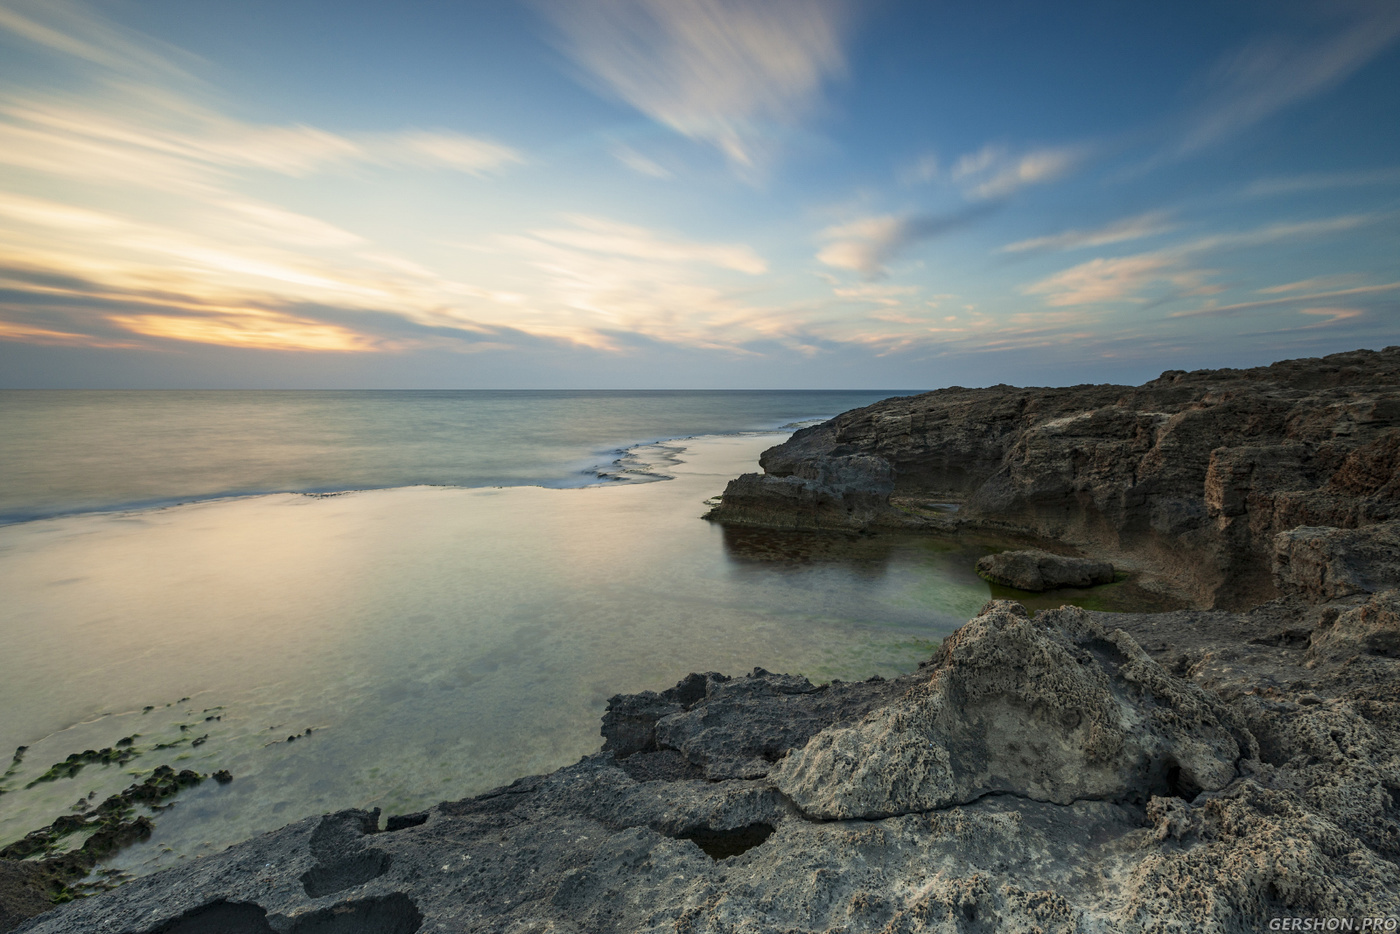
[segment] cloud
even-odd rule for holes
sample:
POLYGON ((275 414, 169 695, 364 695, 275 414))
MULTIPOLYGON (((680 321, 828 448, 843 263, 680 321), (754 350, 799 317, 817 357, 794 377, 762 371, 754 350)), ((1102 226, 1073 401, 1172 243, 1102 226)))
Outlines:
POLYGON ((1058 234, 1019 241, 1002 247, 1001 252, 1038 252, 1061 251, 1094 246, 1100 246, 1148 237, 1175 229, 1170 212, 1156 211, 1122 219, 1092 230, 1071 229, 1058 234))
POLYGON ((193 62, 194 57, 173 47, 121 27, 96 16, 84 6, 65 0, 7 0, 0 4, 0 28, 34 44, 93 65, 128 73, 141 72, 149 75, 185 81, 196 80, 186 70, 175 63, 175 58, 193 62))
POLYGON ((767 263, 748 246, 740 244, 710 244, 686 240, 644 228, 586 216, 572 215, 567 218, 573 227, 532 231, 532 236, 540 240, 593 252, 672 264, 704 264, 754 275, 767 272, 767 263))
POLYGON ((1279 39, 1257 42, 1221 63, 1212 77, 1212 90, 1206 101, 1188 118, 1188 125, 1176 148, 1177 156, 1190 154, 1258 123, 1285 108, 1337 86, 1400 37, 1400 6, 1389 0, 1374 0, 1348 6, 1361 11, 1339 30, 1307 44, 1279 39))
POLYGON ((270 310, 242 307, 233 313, 204 315, 138 314, 112 314, 107 316, 108 322, 136 334, 173 340, 269 350, 332 352, 370 352, 382 349, 378 342, 353 329, 270 310))
POLYGON ((1204 275, 1200 270, 1181 269, 1178 258, 1162 254, 1143 254, 1113 259, 1098 258, 1063 271, 1024 288, 1022 293, 1047 295, 1046 304, 1052 306, 1070 306, 1126 300, 1138 302, 1143 301, 1138 295, 1149 286, 1165 282, 1179 289, 1192 290, 1200 288, 1204 275))
POLYGON ((514 163, 524 162, 523 156, 515 149, 492 141, 444 130, 432 131, 413 131, 351 138, 364 161, 392 166, 396 165, 451 169, 477 175, 514 163))
POLYGON ((842 46, 849 14, 844 0, 589 0, 540 0, 539 6, 558 28, 562 47, 603 90, 681 134, 717 147, 734 166, 749 172, 771 152, 772 126, 797 126, 819 106, 824 85, 846 68, 842 46))
POLYGON ((10 89, 0 94, 0 165, 87 181, 107 181, 164 189, 205 190, 223 185, 238 171, 254 170, 297 176, 354 166, 449 169, 479 175, 525 159, 517 150, 497 142, 444 129, 410 129, 394 132, 339 134, 307 125, 267 125, 238 120, 203 102, 209 89, 173 60, 198 61, 147 36, 111 24, 84 6, 64 0, 0 2, 0 30, 52 53, 83 89, 65 92, 10 89), (98 69, 74 68, 75 62, 98 69))
POLYGON ((1258 289, 1260 294, 1276 294, 1292 292, 1314 292, 1320 289, 1335 288, 1344 286, 1356 281, 1359 277, 1353 274, 1337 274, 1326 276, 1316 277, 1258 289))
POLYGON ((1210 235, 1161 250, 1116 258, 1097 258, 1070 268, 1022 288, 1021 293, 1045 295, 1046 305, 1061 306, 1122 301, 1141 302, 1146 300, 1141 294, 1151 287, 1166 283, 1184 295, 1206 295, 1221 291, 1223 287, 1206 284, 1210 271, 1192 266, 1194 256, 1218 251, 1266 245, 1287 240, 1322 236, 1353 229, 1376 220, 1374 215, 1344 215, 1315 221, 1269 225, 1253 230, 1210 235))
POLYGON ((953 180, 961 184, 969 196, 980 199, 1004 199, 1022 188, 1054 181, 1066 175, 1082 162, 1087 152, 1078 147, 1044 148, 1013 156, 1001 147, 988 145, 979 151, 962 156, 954 165, 950 175, 953 180))
POLYGON ((929 182, 939 177, 941 168, 940 160, 935 153, 926 153, 900 171, 900 181, 907 185, 929 182))
POLYGON ((854 271, 868 278, 876 278, 886 273, 885 264, 905 249, 917 243, 944 235, 970 225, 993 211, 999 206, 995 202, 971 206, 951 214, 939 215, 871 216, 827 228, 819 234, 819 238, 830 242, 817 253, 817 259, 829 267, 854 271))
POLYGON ((612 153, 616 159, 629 169, 646 176, 659 179, 668 179, 672 177, 671 172, 653 160, 643 155, 630 147, 619 144, 613 148, 612 153))
POLYGON ((1250 197, 1260 197, 1346 187, 1362 187, 1400 184, 1400 166, 1373 170, 1335 173, 1320 173, 1275 177, 1257 180, 1246 188, 1243 194, 1250 197))
POLYGON ((833 294, 839 298, 868 303, 889 307, 896 307, 904 304, 906 300, 918 295, 918 288, 914 286, 899 286, 864 283, 859 285, 833 288, 833 294))
POLYGON ((1344 297, 1350 297, 1383 293, 1400 289, 1400 281, 1376 285, 1302 294, 1272 299, 1238 303, 1221 306, 1212 306, 1189 311, 1176 312, 1169 316, 1175 318, 1198 317, 1222 317, 1260 309, 1344 297))
POLYGON ((593 346, 626 353, 633 337, 738 352, 747 341, 789 338, 797 321, 788 310, 752 302, 753 278, 765 272, 768 264, 747 245, 697 242, 664 232, 595 217, 568 216, 567 225, 498 238, 508 253, 525 257, 538 273, 539 305, 554 320, 569 320, 577 331, 587 331, 593 346))
POLYGON ((126 84, 110 86, 98 97, 39 93, 0 95, 0 164, 53 175, 158 188, 206 191, 225 185, 237 171, 263 171, 296 177, 359 165, 368 166, 448 169, 477 175, 525 160, 519 152, 502 144, 449 131, 426 131, 341 135, 312 127, 251 124, 229 118, 189 98, 156 87, 126 84))

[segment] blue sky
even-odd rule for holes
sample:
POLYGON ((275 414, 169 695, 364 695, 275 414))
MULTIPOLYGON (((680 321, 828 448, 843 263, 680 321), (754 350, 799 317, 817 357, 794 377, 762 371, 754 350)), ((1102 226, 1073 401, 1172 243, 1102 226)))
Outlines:
POLYGON ((413 3, 129 0, 0 0, 0 387, 889 388, 1143 380, 1167 368, 1242 365, 1400 342, 1400 10, 1394 2, 955 3, 821 0, 554 0, 413 3))

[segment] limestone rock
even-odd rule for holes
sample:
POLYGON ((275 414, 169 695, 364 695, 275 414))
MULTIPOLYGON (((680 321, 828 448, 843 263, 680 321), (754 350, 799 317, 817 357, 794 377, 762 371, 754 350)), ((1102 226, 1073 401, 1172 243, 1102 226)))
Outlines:
POLYGON ((1197 687, 1169 677, 1122 630, 1105 631, 1082 610, 1067 607, 1031 618, 1013 601, 992 601, 982 614, 947 639, 936 658, 929 681, 859 722, 828 728, 781 762, 770 776, 804 813, 823 819, 877 818, 968 803, 988 794, 1008 794, 1064 805, 1080 799, 1144 802, 1155 793, 1194 794, 1221 788, 1235 778, 1237 760, 1250 754, 1253 742, 1232 711, 1197 687))
POLYGON ((1279 533, 1274 540, 1273 573, 1280 592, 1297 594, 1312 602, 1317 602, 1400 587, 1400 521, 1390 521, 1358 529, 1319 527, 1302 527, 1279 533))
POLYGON ((824 457, 801 463, 789 474, 782 476, 744 474, 729 483, 722 498, 725 518, 736 523, 811 530, 864 528, 872 523, 887 503, 894 486, 894 476, 889 464, 882 458, 862 455, 824 457))
POLYGON ((981 530, 1058 541, 1121 566, 1144 567, 1206 607, 1245 608, 1278 596, 1271 570, 1275 536, 1303 525, 1357 529, 1400 518, 1400 346, 1379 351, 1361 350, 1243 370, 1170 371, 1141 386, 1090 385, 1055 388, 955 388, 883 401, 797 433, 761 457, 764 472, 735 480, 710 516, 720 522, 789 528, 912 528, 943 532, 981 530), (839 467, 863 456, 888 467, 888 481, 851 483, 839 467))
POLYGON ((1373 596, 1366 603, 1335 615, 1330 621, 1313 632, 1310 639, 1309 654, 1313 656, 1350 657, 1360 652, 1400 659, 1400 590, 1391 590, 1373 596))
POLYGON ((983 577, 995 583, 1025 591, 1038 592, 1065 587, 1081 588, 1110 583, 1114 580, 1114 568, 1110 563, 1086 558, 1068 557, 1038 550, 1017 550, 984 556, 977 561, 976 570, 983 577))

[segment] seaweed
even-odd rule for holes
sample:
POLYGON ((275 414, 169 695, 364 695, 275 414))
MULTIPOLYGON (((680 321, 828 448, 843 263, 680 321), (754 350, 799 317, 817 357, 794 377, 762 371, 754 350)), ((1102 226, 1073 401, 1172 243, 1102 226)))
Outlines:
POLYGON ((154 828, 151 818, 136 811, 140 805, 157 811, 169 806, 166 800, 209 777, 190 770, 177 771, 167 765, 161 765, 142 781, 134 783, 121 792, 110 796, 87 813, 60 815, 48 825, 0 849, 0 859, 33 860, 42 867, 49 879, 51 898, 56 904, 112 887, 120 874, 106 873, 104 880, 92 883, 80 882, 104 859, 122 848, 149 838, 154 828), (88 834, 81 846, 66 852, 58 852, 62 842, 75 833, 88 834))
POLYGON ((123 765, 142 753, 131 745, 134 741, 134 736, 123 738, 113 747, 105 747, 99 750, 88 749, 80 753, 74 753, 61 762, 54 764, 45 772, 24 786, 27 790, 39 784, 74 777, 87 765, 92 764, 108 765, 113 763, 123 765))

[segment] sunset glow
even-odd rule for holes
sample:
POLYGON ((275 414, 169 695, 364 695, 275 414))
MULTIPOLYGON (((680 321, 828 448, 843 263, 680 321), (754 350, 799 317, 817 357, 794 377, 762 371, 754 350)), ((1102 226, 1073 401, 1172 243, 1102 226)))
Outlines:
POLYGON ((164 0, 138 5, 68 0, 0 0, 0 383, 6 386, 875 386, 1077 381, 1087 359, 1108 379, 1146 378, 1167 367, 1242 364, 1400 342, 1400 8, 1385 2, 1115 9, 1084 3, 1041 10, 1010 2, 960 10, 905 1, 867 9, 839 0, 614 0, 417 6, 311 3, 289 10, 249 0, 212 9, 164 0))

